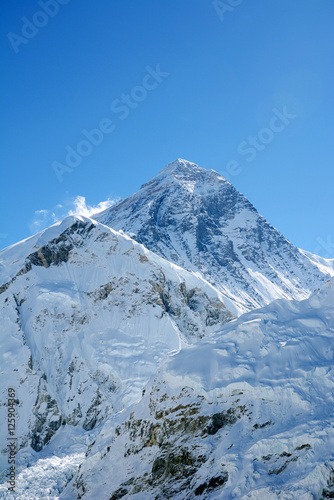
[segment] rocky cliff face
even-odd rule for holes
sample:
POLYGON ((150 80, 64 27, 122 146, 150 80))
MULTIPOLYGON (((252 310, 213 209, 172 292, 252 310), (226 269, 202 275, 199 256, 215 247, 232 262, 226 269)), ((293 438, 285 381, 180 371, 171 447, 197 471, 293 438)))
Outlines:
POLYGON ((95 217, 101 222, 117 230, 122 230, 154 252, 188 270, 197 272, 237 305, 240 313, 264 305, 276 298, 306 298, 319 284, 330 276, 326 269, 321 269, 303 253, 295 247, 260 215, 251 203, 228 182, 216 172, 212 170, 208 171, 190 162, 178 159, 170 164, 136 193, 95 217))

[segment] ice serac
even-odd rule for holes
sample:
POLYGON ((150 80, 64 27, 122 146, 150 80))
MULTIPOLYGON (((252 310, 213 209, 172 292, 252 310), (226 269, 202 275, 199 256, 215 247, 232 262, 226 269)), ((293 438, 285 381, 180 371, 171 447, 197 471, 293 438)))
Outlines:
POLYGON ((261 216, 250 202, 219 174, 212 170, 206 170, 186 160, 178 159, 170 164, 136 193, 96 216, 97 220, 117 230, 122 230, 149 249, 170 261, 190 271, 197 272, 219 290, 237 306, 241 313, 264 305, 277 298, 287 298, 302 299, 308 297, 310 293, 333 273, 333 269, 320 265, 293 245, 261 216))
POLYGON ((334 429, 333 425, 334 405, 333 335, 334 315, 334 278, 305 301, 297 301, 280 299, 263 308, 247 313, 222 328, 215 338, 202 341, 166 360, 147 386, 142 401, 106 424, 72 483, 60 498, 66 500, 76 495, 87 500, 95 499, 144 498, 185 500, 190 499, 235 499, 246 500, 313 499, 322 500, 334 497, 334 429))

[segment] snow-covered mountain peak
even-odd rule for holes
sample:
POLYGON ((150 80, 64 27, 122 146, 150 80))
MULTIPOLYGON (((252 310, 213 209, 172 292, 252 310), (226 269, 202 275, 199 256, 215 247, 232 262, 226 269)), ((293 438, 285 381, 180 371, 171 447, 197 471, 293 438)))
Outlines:
POLYGON ((187 160, 178 158, 178 159, 170 163, 148 182, 142 185, 140 191, 159 186, 164 188, 173 186, 174 189, 178 187, 184 190, 197 191, 203 194, 203 188, 217 188, 221 189, 223 183, 230 185, 220 174, 213 170, 208 170, 201 167, 194 163, 187 160))
MULTIPOLYGON (((35 235, 0 252, 0 304, 3 333, 0 337, 1 399, 7 401, 8 385, 15 388, 17 417, 17 498, 36 498, 63 499, 173 498, 180 500, 192 498, 311 498, 331 498, 334 490, 333 433, 333 279, 323 284, 334 271, 333 262, 297 249, 256 211, 250 202, 214 170, 206 170, 181 158, 171 163, 136 193, 93 218, 72 215, 35 235)), ((7 425, 0 428, 0 498, 13 498, 6 485, 7 450, 7 425)), ((8 418, 6 406, 2 406, 2 421, 8 418)))
POLYGON ((94 217, 98 221, 118 231, 122 230, 154 252, 189 271, 197 272, 237 305, 241 313, 264 305, 277 298, 305 298, 330 274, 326 268, 295 247, 260 215, 252 204, 228 182, 214 170, 207 170, 185 160, 178 159, 168 165, 156 176, 141 187, 139 191, 94 217))
POLYGON ((187 160, 181 158, 177 158, 177 159, 169 163, 160 171, 158 175, 162 173, 168 174, 176 171, 191 172, 198 171, 202 169, 196 164, 187 160))
POLYGON ((219 179, 225 179, 219 174, 213 170, 208 170, 199 166, 194 163, 184 159, 178 158, 164 167, 155 178, 173 175, 179 178, 188 179, 197 177, 200 178, 204 177, 208 178, 213 176, 219 179))

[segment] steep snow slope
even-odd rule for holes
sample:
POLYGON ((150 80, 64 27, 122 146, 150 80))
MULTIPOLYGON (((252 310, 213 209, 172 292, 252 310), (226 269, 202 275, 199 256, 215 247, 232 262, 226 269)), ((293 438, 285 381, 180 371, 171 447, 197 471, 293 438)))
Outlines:
MULTIPOLYGON (((63 221, 35 236, 1 252, 3 284, 0 288, 0 301, 2 321, 1 338, 1 401, 6 401, 8 387, 15 387, 18 402, 18 439, 21 446, 29 446, 39 452, 61 428, 67 425, 90 431, 113 413, 140 399, 144 385, 166 355, 214 331, 218 324, 231 320, 233 316, 225 306, 220 293, 202 279, 162 259, 128 237, 90 219, 82 217, 68 217, 63 221)), ((2 425, 1 439, 3 464, 7 461, 6 439, 7 427, 2 425)))
POLYGON ((325 274, 329 273, 332 276, 334 276, 334 259, 327 259, 311 253, 307 251, 299 249, 301 250, 299 251, 303 254, 311 261, 325 274))
POLYGON ((117 230, 123 230, 149 249, 188 270, 198 272, 207 280, 235 303, 241 312, 262 306, 277 298, 289 298, 302 299, 308 297, 311 292, 334 273, 333 268, 322 266, 295 247, 261 216, 250 202, 228 182, 216 172, 212 170, 207 171, 190 162, 180 159, 171 163, 150 181, 143 185, 139 191, 95 217, 99 221, 117 230))
POLYGON ((75 498, 109 500, 132 498, 179 499, 207 498, 275 500, 332 498, 334 494, 334 374, 333 364, 334 344, 334 278, 306 301, 278 300, 266 307, 246 314, 225 326, 216 336, 208 341, 204 340, 168 358, 148 385, 141 402, 107 422, 82 465, 76 478, 60 496, 64 500, 75 498))

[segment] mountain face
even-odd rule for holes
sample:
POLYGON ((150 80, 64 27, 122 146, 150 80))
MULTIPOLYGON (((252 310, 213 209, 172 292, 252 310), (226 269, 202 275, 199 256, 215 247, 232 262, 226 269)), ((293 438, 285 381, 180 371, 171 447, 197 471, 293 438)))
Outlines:
POLYGON ((295 247, 260 215, 249 201, 228 182, 216 172, 212 170, 207 171, 190 162, 180 159, 171 163, 150 181, 143 185, 138 192, 115 205, 95 217, 98 221, 115 229, 124 231, 147 248, 168 260, 192 272, 197 272, 219 290, 237 306, 240 313, 262 306, 277 298, 305 299, 322 282, 330 276, 329 271, 322 269, 304 253, 295 247))
MULTIPOLYGON (((23 241, 0 252, 0 302, 2 325, 0 340, 1 402, 7 402, 9 388, 15 389, 16 430, 16 497, 7 488, 8 456, 6 424, 0 428, 0 498, 92 499, 201 498, 320 498, 323 489, 332 494, 334 488, 333 439, 331 428, 333 409, 333 281, 323 284, 333 271, 332 263, 296 248, 258 214, 253 206, 217 173, 178 159, 133 195, 92 219, 74 215, 23 241), (253 310, 237 319, 242 312, 255 308, 272 301, 266 308, 253 310), (315 288, 320 289, 306 300, 296 301, 308 297, 315 288)), ((2 421, 7 423, 7 405, 0 406, 2 421)))
POLYGON ((246 314, 225 326, 210 341, 203 340, 167 359, 146 387, 142 400, 136 405, 106 424, 79 470, 79 474, 60 498, 65 499, 73 498, 73 492, 83 498, 116 499, 120 498, 189 499, 308 499, 333 498, 334 492, 334 396, 333 343, 334 325, 334 278, 305 301, 278 300, 264 308, 246 314))
MULTIPOLYGON (((165 356, 214 331, 217 325, 232 319, 231 313, 226 309, 220 293, 200 278, 162 259, 128 237, 87 218, 81 217, 69 217, 60 224, 3 252, 2 259, 6 265, 2 275, 7 278, 0 290, 0 300, 3 313, 3 326, 6 336, 2 340, 2 371, 10 377, 24 411, 22 416, 20 441, 39 451, 47 444, 60 427, 67 424, 91 430, 108 416, 140 399, 144 385, 165 356)), ((7 379, 2 377, 2 394, 4 399, 7 391, 7 379)))

